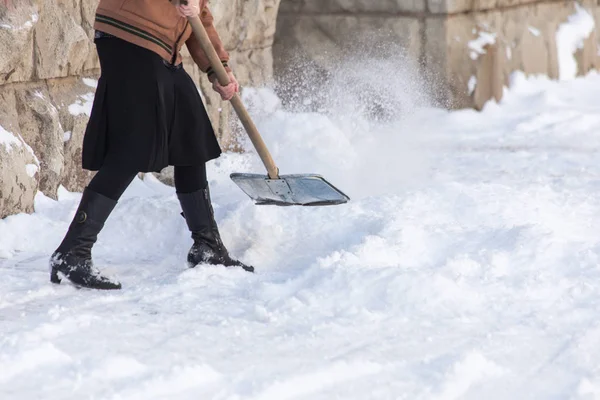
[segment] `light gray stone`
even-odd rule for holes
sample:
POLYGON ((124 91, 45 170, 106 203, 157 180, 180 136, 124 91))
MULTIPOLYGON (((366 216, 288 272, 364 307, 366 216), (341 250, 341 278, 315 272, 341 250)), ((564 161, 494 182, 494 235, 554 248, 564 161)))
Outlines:
MULTIPOLYGON (((520 6, 524 6, 538 3, 542 3, 540 0, 427 0, 428 11, 434 14, 456 14, 481 11, 494 10, 503 10, 508 11, 508 8, 520 6)), ((555 2, 559 3, 564 1, 558 0, 549 0, 542 2, 544 3, 555 2)))
POLYGON ((274 55, 276 67, 300 56, 305 57, 305 61, 312 60, 324 68, 333 68, 340 60, 350 56, 354 56, 363 54, 367 57, 377 55, 385 51, 388 43, 393 43, 395 48, 403 48, 405 52, 415 58, 419 58, 421 50, 420 21, 415 18, 392 18, 372 16, 345 16, 335 15, 309 16, 305 15, 293 16, 284 15, 279 17, 280 33, 274 47, 274 55))
POLYGON ((64 133, 62 139, 64 159, 64 167, 59 182, 69 191, 82 191, 93 176, 93 172, 82 169, 82 151, 83 139, 90 113, 95 91, 96 77, 83 78, 76 77, 47 80, 48 88, 52 102, 57 108, 62 129, 64 133))
POLYGON ((29 168, 37 169, 34 159, 27 149, 24 142, 17 138, 18 144, 16 142, 9 147, 4 145, 0 144, 0 219, 12 214, 23 212, 31 213, 34 209, 34 200, 38 184, 36 174, 32 176, 33 172, 29 168))
POLYGON ((276 29, 276 20, 279 9, 280 0, 233 0, 229 1, 221 1, 208 3, 215 17, 215 25, 227 50, 240 51, 259 49, 270 47, 272 44, 276 29))
MULTIPOLYGON (((416 62, 421 61, 421 38, 422 22, 417 18, 396 17, 392 18, 373 15, 297 15, 285 14, 278 17, 279 30, 273 47, 274 73, 277 80, 277 92, 286 107, 307 111, 329 107, 330 100, 328 94, 316 88, 329 86, 339 74, 345 74, 349 69, 354 77, 357 69, 369 70, 373 60, 386 60, 403 64, 402 58, 409 58, 416 62), (304 107, 303 103, 309 103, 309 107, 304 107)), ((347 90, 354 93, 355 97, 361 96, 362 86, 349 84, 347 90)), ((377 70, 369 72, 377 75, 377 70)))
POLYGON ((34 69, 33 55, 34 49, 34 28, 37 24, 39 20, 39 16, 37 6, 28 1, 22 1, 18 7, 13 7, 9 9, 5 6, 0 6, 0 84, 26 81, 31 79, 34 69))
POLYGON ((95 46, 93 43, 94 34, 95 32, 93 27, 97 5, 100 0, 82 0, 81 3, 82 23, 81 25, 87 36, 90 42, 90 45, 87 57, 83 66, 84 74, 99 74, 100 70, 100 65, 95 46))
POLYGON ((0 86, 0 126, 0 218, 20 212, 32 212, 34 208, 34 198, 38 188, 39 170, 39 165, 32 149, 28 146, 20 135, 20 131, 16 105, 15 91, 12 85, 0 86))
POLYGON ((40 0, 40 18, 35 28, 35 40, 36 78, 41 79, 63 77, 80 74, 93 49, 90 39, 82 26, 81 8, 77 2, 49 0, 40 0))
POLYGON ((422 12, 426 11, 427 0, 282 0, 281 10, 285 13, 301 13, 324 14, 335 13, 339 14, 343 13, 356 14, 382 13, 393 14, 405 12, 422 12))
POLYGON ((15 93, 21 137, 32 147, 40 162, 40 168, 39 189, 46 195, 52 198, 57 198, 57 191, 64 166, 64 159, 63 140, 64 132, 61 126, 57 108, 52 104, 45 81, 40 83, 20 84, 15 87, 15 93))

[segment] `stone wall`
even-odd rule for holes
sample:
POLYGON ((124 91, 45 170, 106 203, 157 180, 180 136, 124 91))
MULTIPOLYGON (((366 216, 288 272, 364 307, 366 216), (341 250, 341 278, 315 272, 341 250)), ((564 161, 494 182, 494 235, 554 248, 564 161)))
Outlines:
MULTIPOLYGON (((577 11, 575 1, 496 0, 213 0, 210 5, 217 20, 217 27, 232 57, 232 65, 242 85, 260 85, 271 80, 274 75, 282 77, 297 61, 314 76, 335 72, 338 61, 350 55, 395 51, 398 46, 417 64, 422 74, 428 78, 441 104, 451 107, 480 107, 491 98, 499 99, 512 71, 519 70, 532 74, 542 73, 557 79, 560 74, 555 32, 577 11)), ((81 191, 92 175, 81 169, 81 142, 91 107, 99 66, 92 40, 95 8, 98 0, 0 0, 0 218, 16 212, 32 212, 34 197, 38 190, 54 198, 60 185, 72 191, 81 191)), ((225 148, 236 145, 230 107, 213 93, 207 81, 184 52, 185 66, 199 85, 220 141, 225 148)), ((577 73, 582 74, 598 66, 598 36, 594 30, 582 42, 575 54, 577 73)), ((584 0, 581 4, 599 23, 598 0, 584 0)))
MULTIPOLYGON (((440 104, 453 108, 472 107, 479 108, 491 98, 499 99, 511 73, 517 69, 529 74, 544 74, 556 79, 559 75, 556 35, 560 25, 576 12, 576 3, 572 1, 506 0, 282 0, 274 49, 276 75, 283 75, 299 60, 311 60, 311 67, 325 73, 336 70, 336 63, 350 54, 359 54, 386 41, 401 46, 406 54, 417 63, 423 76, 427 77, 440 104)), ((578 72, 582 74, 599 65, 597 36, 594 30, 584 41, 576 55, 578 72)), ((596 0, 585 0, 579 3, 599 23, 599 14, 596 0)), ((378 55, 385 57, 385 46, 378 55)))
MULTIPOLYGON (((0 1, 0 218, 19 212, 32 212, 35 193, 39 190, 48 196, 55 198, 60 184, 72 191, 81 191, 91 177, 91 173, 81 170, 81 147, 83 135, 92 104, 96 81, 100 71, 93 41, 93 22, 97 0, 13 0, 9 2, 0 1)), ((232 54, 232 65, 242 85, 259 85, 272 77, 272 46, 279 0, 232 0, 228 1, 213 1, 211 7, 226 47, 232 54)), ((233 142, 229 106, 222 102, 184 51, 186 68, 201 88, 211 118, 224 148, 233 142)))

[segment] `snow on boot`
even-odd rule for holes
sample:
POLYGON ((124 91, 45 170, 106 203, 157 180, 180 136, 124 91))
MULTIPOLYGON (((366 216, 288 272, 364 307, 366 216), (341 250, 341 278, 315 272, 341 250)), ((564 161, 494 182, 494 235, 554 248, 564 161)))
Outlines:
POLYGON ((188 254, 187 261, 190 268, 192 268, 199 264, 223 265, 227 267, 240 267, 245 270, 250 272, 254 272, 254 267, 246 265, 238 260, 231 258, 221 239, 215 219, 210 197, 209 188, 190 193, 177 193, 183 211, 183 215, 191 232, 194 243, 188 254))
POLYGON ((50 281, 59 285, 62 276, 77 286, 95 289, 121 289, 121 284, 104 276, 94 267, 91 255, 92 247, 97 240, 97 236, 103 227, 105 222, 118 202, 86 188, 84 192, 78 209, 65 237, 50 259, 50 281))

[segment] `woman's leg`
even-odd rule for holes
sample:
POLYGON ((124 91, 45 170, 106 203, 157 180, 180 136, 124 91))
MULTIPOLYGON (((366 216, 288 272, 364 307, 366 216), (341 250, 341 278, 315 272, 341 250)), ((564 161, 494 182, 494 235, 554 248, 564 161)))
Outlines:
POLYGON ((107 197, 117 202, 121 196, 139 172, 136 171, 129 171, 125 170, 115 162, 116 163, 109 163, 104 164, 87 186, 88 189, 107 197))
POLYGON ((188 226, 191 232, 194 243, 188 254, 187 260, 190 268, 202 263, 232 267, 240 267, 247 271, 253 272, 254 268, 239 261, 231 258, 221 239, 214 216, 206 175, 205 165, 194 167, 175 167, 175 184, 178 197, 188 226))
POLYGON ((192 193, 201 190, 206 189, 208 185, 205 164, 197 166, 174 166, 174 173, 175 185, 177 193, 192 193))
POLYGON ((73 283, 79 286, 97 289, 121 289, 121 284, 101 275, 93 265, 91 251, 99 233, 125 190, 135 177, 138 172, 124 170, 116 163, 107 162, 98 172, 84 191, 77 211, 62 242, 50 259, 51 275, 51 282, 56 283, 61 283, 61 277, 67 278, 73 283))

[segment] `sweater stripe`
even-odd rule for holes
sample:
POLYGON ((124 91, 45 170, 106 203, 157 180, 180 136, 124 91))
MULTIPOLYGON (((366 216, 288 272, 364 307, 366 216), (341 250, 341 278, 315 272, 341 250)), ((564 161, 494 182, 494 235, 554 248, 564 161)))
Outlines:
POLYGON ((162 48, 170 54, 173 52, 172 47, 160 39, 153 35, 136 27, 123 22, 103 15, 97 14, 95 18, 96 22, 107 24, 120 29, 144 39, 154 43, 162 48))

